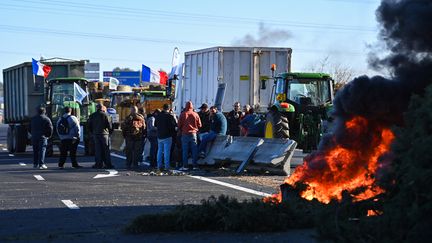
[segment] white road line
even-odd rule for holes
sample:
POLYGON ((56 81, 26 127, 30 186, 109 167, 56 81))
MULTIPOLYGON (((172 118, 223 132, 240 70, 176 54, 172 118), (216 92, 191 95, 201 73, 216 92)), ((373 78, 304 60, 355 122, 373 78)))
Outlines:
POLYGON ((2 148, 2 151, 7 151, 7 148, 2 148))
MULTIPOLYGON (((111 156, 122 159, 126 160, 126 157, 124 156, 113 153, 110 153, 111 156)), ((144 162, 142 163, 148 166, 151 164, 147 162, 144 162)), ((78 147, 82 148, 86 148, 82 145, 78 145, 78 147)))
POLYGON ((18 164, 21 166, 26 166, 26 164, 21 162, 18 164))
POLYGON ((260 196, 267 197, 272 195, 270 194, 258 191, 243 187, 220 181, 204 177, 200 176, 198 176, 186 175, 189 177, 205 181, 223 186, 231 188, 245 192, 260 196))
POLYGON ((35 178, 39 181, 45 181, 45 179, 40 175, 34 175, 35 178))
MULTIPOLYGON (((270 194, 262 192, 247 188, 239 186, 224 182, 200 176, 198 176, 186 175, 189 177, 205 181, 223 186, 238 190, 252 194, 260 196, 267 197, 272 196, 272 194, 270 194)), ((126 159, 126 157, 124 156, 112 153, 111 152, 111 156, 116 157, 122 159, 126 159)), ((79 145, 79 147, 84 148, 84 146, 83 145, 79 145)), ((149 166, 149 162, 144 164, 148 164, 149 166)))
POLYGON ((64 204, 70 209, 75 209, 73 210, 77 209, 81 209, 79 207, 70 200, 61 200, 63 204, 64 204))
POLYGON ((14 154, 9 154, 9 157, 14 157, 14 154))

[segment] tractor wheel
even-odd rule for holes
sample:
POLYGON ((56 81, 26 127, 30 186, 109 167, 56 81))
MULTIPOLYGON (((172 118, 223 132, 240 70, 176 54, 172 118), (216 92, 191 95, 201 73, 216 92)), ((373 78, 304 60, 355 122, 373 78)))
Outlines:
POLYGON ((21 126, 21 125, 19 126, 15 126, 14 133, 13 131, 14 135, 15 139, 14 138, 15 144, 15 152, 21 153, 26 151, 27 141, 27 130, 25 126, 21 126))
POLYGON ((15 143, 14 130, 14 126, 9 125, 7 132, 7 148, 9 153, 12 154, 15 152, 15 143))
POLYGON ((266 118, 265 129, 265 138, 289 138, 289 123, 288 118, 279 112, 271 111, 267 114, 266 118))

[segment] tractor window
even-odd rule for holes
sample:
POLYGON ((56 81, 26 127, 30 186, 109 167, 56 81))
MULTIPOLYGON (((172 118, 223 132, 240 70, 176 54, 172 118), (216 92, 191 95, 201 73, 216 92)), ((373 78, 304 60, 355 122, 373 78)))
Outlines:
POLYGON ((285 80, 281 78, 279 78, 278 80, 277 78, 276 87, 276 91, 275 89, 276 94, 281 94, 285 93, 285 80))
POLYGON ((74 101, 74 88, 73 83, 54 83, 52 86, 52 104, 57 105, 63 105, 65 101, 74 101))
POLYGON ((328 80, 307 80, 309 81, 301 80, 301 83, 297 80, 291 80, 289 86, 289 95, 288 99, 289 99, 299 104, 310 105, 318 106, 324 104, 330 100, 330 88, 328 80))

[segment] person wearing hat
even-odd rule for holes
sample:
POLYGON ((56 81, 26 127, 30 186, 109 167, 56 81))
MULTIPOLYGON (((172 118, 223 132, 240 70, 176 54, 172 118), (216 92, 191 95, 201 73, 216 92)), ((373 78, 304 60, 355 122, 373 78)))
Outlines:
POLYGON ((198 111, 198 116, 200 117, 201 125, 202 125, 198 132, 200 134, 207 133, 210 131, 211 121, 210 115, 210 111, 209 107, 207 103, 203 103, 198 109, 200 109, 199 113, 198 111))
POLYGON ((90 115, 88 122, 88 127, 89 131, 93 136, 95 147, 95 164, 91 167, 99 169, 101 168, 110 169, 114 168, 111 162, 111 159, 109 145, 109 136, 112 129, 112 125, 108 116, 104 111, 104 106, 101 104, 97 104, 96 107, 97 111, 90 115))

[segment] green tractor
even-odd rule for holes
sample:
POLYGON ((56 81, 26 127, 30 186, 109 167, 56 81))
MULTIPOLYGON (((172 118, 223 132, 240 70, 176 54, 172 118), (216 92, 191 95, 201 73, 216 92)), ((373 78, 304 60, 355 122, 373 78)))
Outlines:
POLYGON ((333 81, 330 75, 322 73, 282 73, 274 77, 274 91, 272 97, 272 104, 269 109, 266 119, 265 130, 265 138, 289 138, 295 140, 300 148, 305 152, 309 152, 316 149, 323 134, 328 129, 331 118, 329 115, 334 97, 333 86, 333 81))
MULTIPOLYGON (((89 95, 85 96, 81 102, 77 102, 77 89, 76 85, 89 94, 88 87, 88 81, 83 78, 56 78, 48 81, 45 90, 45 98, 47 114, 55 127, 59 118, 63 115, 64 109, 67 106, 72 108, 72 114, 77 117, 80 122, 80 126, 82 127, 81 136, 84 143, 85 150, 85 154, 89 155, 94 153, 93 144, 89 134, 86 128, 87 121, 89 117, 95 110, 95 103, 92 102, 89 95)), ((59 145, 60 141, 55 129, 52 138, 50 138, 47 150, 47 155, 51 156, 53 152, 53 144, 59 145)))

